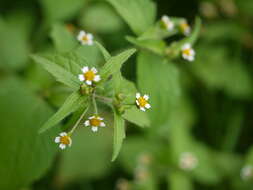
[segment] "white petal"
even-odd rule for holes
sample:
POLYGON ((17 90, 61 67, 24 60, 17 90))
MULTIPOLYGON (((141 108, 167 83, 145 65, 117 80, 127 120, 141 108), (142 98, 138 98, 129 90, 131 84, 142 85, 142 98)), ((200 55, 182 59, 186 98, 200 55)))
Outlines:
POLYGON ((170 20, 168 16, 167 15, 163 15, 161 19, 163 22, 168 22, 170 20))
POLYGON ((98 117, 98 119, 102 121, 103 120, 105 120, 101 117, 98 117))
POLYGON ((146 104, 145 107, 145 108, 150 109, 151 107, 151 105, 150 104, 146 104))
POLYGON ((58 146, 62 149, 65 149, 66 147, 66 145, 65 144, 61 144, 58 146))
POLYGON ((97 132, 98 131, 98 127, 94 127, 94 126, 91 128, 93 132, 97 132))
POLYGON ((91 41, 92 41, 93 37, 94 36, 90 33, 87 33, 87 39, 91 41))
POLYGON ((55 139, 55 143, 59 143, 60 141, 60 137, 56 137, 55 139))
POLYGON ((86 66, 81 69, 83 73, 87 73, 85 72, 89 71, 89 68, 90 67, 86 66))
POLYGON ((88 120, 87 119, 84 123, 85 126, 90 126, 90 121, 88 120))
POLYGON ((91 70, 92 71, 95 73, 97 73, 97 69, 94 67, 92 67, 91 70))
POLYGON ((88 118, 91 119, 95 118, 95 116, 91 116, 91 117, 88 118))
POLYGON ((94 80, 96 82, 100 81, 101 80, 100 75, 95 75, 94 80))
POLYGON ((140 93, 136 93, 136 97, 137 99, 141 97, 140 93))
POLYGON ((149 99, 149 96, 145 94, 143 97, 146 101, 147 100, 149 99))
POLYGON ((88 85, 92 85, 92 81, 86 80, 86 84, 88 85))
POLYGON ((140 110, 145 112, 147 110, 143 107, 140 107, 140 110))
POLYGON ((79 74, 78 77, 80 81, 84 81, 84 77, 83 74, 79 74))
POLYGON ((61 134, 60 132, 60 136, 67 136, 67 133, 66 132, 62 132, 61 134))
POLYGON ((88 45, 93 45, 93 40, 89 40, 85 43, 88 45))
POLYGON ((194 56, 189 56, 188 59, 190 61, 194 61, 194 56))
POLYGON ((136 103, 139 107, 139 102, 140 101, 136 100, 136 103))
POLYGON ((191 49, 191 44, 189 43, 187 43, 182 46, 182 50, 191 49))
POLYGON ((100 125, 100 127, 105 127, 106 126, 104 122, 101 122, 100 125))
POLYGON ((82 39, 85 34, 85 32, 84 31, 80 31, 77 37, 78 40, 81 41, 82 41, 82 39))
POLYGON ((73 139, 69 138, 69 146, 68 144, 69 148, 72 144, 72 140, 73 139))

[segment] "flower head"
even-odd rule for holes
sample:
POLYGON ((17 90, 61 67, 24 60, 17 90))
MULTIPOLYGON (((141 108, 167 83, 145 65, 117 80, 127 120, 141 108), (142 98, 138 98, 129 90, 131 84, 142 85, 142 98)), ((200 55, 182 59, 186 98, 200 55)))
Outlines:
POLYGON ((60 145, 58 146, 62 149, 65 149, 67 145, 68 146, 70 147, 72 143, 71 137, 65 132, 61 132, 63 133, 59 133, 61 134, 55 138, 55 143, 59 143, 60 145))
POLYGON ((188 44, 184 44, 182 47, 182 57, 186 60, 190 61, 194 61, 195 55, 195 51, 192 49, 191 44, 187 43, 188 44))
POLYGON ((86 33, 86 32, 82 30, 83 31, 80 31, 77 37, 77 40, 81 42, 82 45, 92 45, 93 43, 93 35, 89 33, 86 33))
POLYGON ((81 69, 83 73, 84 74, 79 74, 79 80, 81 81, 85 81, 87 85, 92 85, 92 82, 96 82, 100 81, 100 75, 95 74, 97 73, 97 69, 93 67, 90 70, 88 66, 85 67, 84 67, 81 69))
POLYGON ((89 116, 88 121, 87 119, 84 123, 84 125, 88 127, 89 126, 90 126, 92 131, 95 132, 97 132, 99 127, 104 127, 106 126, 104 122, 103 123, 103 118, 102 118, 98 116, 95 115, 90 117, 89 116))
POLYGON ((180 156, 179 162, 179 166, 181 169, 189 171, 192 170, 196 168, 198 164, 198 160, 196 156, 193 154, 189 152, 183 152, 180 156))
POLYGON ((179 27, 180 31, 185 35, 188 36, 190 34, 191 30, 191 29, 188 23, 186 23, 188 22, 184 20, 180 22, 179 27))
POLYGON ((171 20, 167 15, 163 15, 165 16, 162 16, 161 21, 163 26, 169 31, 170 31, 174 29, 174 24, 171 20))
POLYGON ((241 170, 241 174, 240 174, 242 179, 245 180, 247 180, 253 177, 253 166, 249 165, 244 166, 241 170))
POLYGON ((145 109, 150 109, 151 107, 152 106, 148 103, 149 97, 149 96, 145 94, 146 95, 142 96, 141 95, 140 93, 136 93, 136 103, 140 110, 145 111, 147 110, 145 109))

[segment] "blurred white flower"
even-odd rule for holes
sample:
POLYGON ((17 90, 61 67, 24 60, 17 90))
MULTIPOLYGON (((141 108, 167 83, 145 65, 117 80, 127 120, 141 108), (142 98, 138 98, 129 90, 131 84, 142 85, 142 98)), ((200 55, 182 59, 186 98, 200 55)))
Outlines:
POLYGON ((67 145, 68 146, 70 147, 72 144, 72 140, 69 135, 65 132, 61 132, 63 133, 59 133, 61 134, 55 138, 55 143, 59 143, 59 147, 62 149, 65 149, 67 145))
POLYGON ((96 82, 100 81, 100 75, 97 75, 97 69, 93 67, 89 70, 89 67, 87 66, 85 67, 84 67, 81 69, 83 73, 84 74, 79 74, 79 76, 78 76, 80 81, 82 81, 83 82, 84 80, 87 85, 92 85, 92 82, 96 82))
POLYGON ((181 154, 179 160, 179 167, 184 170, 188 171, 192 170, 196 168, 198 164, 198 160, 196 156, 193 154, 189 152, 185 152, 181 154))
POLYGON ((104 119, 102 117, 96 116, 95 115, 90 117, 89 116, 88 121, 87 119, 84 123, 84 125, 88 127, 89 126, 90 126, 92 131, 95 132, 97 132, 99 127, 104 127, 106 126, 104 122, 103 121, 104 119))
POLYGON ((146 95, 142 96, 141 95, 140 93, 136 93, 136 103, 140 110, 145 111, 147 110, 145 109, 150 109, 151 107, 152 106, 148 103, 149 97, 149 96, 145 94, 146 95))
POLYGON ((182 57, 186 60, 190 61, 194 61, 195 57, 195 51, 192 49, 191 44, 187 43, 183 45, 181 50, 182 52, 182 57))
POLYGON ((191 29, 188 23, 186 23, 188 22, 184 20, 180 22, 179 27, 180 31, 185 35, 187 36, 191 33, 191 29))
POLYGON ((248 180, 253 177, 253 166, 249 165, 244 166, 241 170, 241 171, 240 175, 243 180, 248 180))
POLYGON ((161 21, 164 27, 169 31, 173 30, 174 28, 174 24, 172 20, 166 15, 164 15, 163 17, 162 15, 161 21))
POLYGON ((89 33, 86 33, 86 32, 82 30, 83 31, 80 31, 77 37, 77 40, 80 41, 81 44, 84 45, 92 45, 93 43, 93 35, 89 33))

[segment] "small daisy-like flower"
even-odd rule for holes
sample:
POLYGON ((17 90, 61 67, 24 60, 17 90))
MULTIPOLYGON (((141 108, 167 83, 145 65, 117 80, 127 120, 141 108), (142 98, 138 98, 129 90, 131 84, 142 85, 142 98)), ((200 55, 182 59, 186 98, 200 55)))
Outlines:
POLYGON ((184 44, 182 47, 182 57, 186 60, 190 61, 194 61, 195 55, 195 51, 192 49, 191 44, 187 43, 188 44, 184 44))
POLYGON ((82 30, 83 31, 80 31, 77 37, 78 41, 80 41, 82 45, 92 45, 93 43, 93 35, 89 33, 86 33, 86 32, 82 30))
POLYGON ((87 119, 84 123, 84 125, 88 127, 89 126, 91 126, 91 130, 94 132, 97 132, 99 127, 104 127, 106 126, 104 122, 103 123, 103 118, 94 115, 94 116, 89 117, 88 120, 87 119))
POLYGON ((145 109, 150 109, 151 107, 152 106, 148 103, 149 97, 149 96, 145 94, 146 95, 142 96, 141 95, 140 93, 136 93, 136 103, 140 110, 145 111, 147 110, 145 109))
POLYGON ((181 21, 179 25, 179 28, 182 33, 187 36, 190 34, 191 30, 191 29, 188 23, 186 22, 188 21, 183 20, 185 21, 181 21))
POLYGON ((241 171, 240 175, 243 180, 248 180, 253 177, 253 166, 249 165, 244 166, 241 170, 241 171))
POLYGON ((67 145, 68 146, 70 147, 72 143, 71 137, 65 132, 61 132, 63 133, 59 133, 61 134, 55 138, 55 143, 59 143, 60 145, 58 146, 62 149, 65 149, 67 145))
POLYGON ((164 27, 169 31, 173 30, 174 28, 174 24, 171 20, 167 15, 163 15, 165 16, 162 16, 161 20, 163 27, 164 27))
POLYGON ((179 159, 179 167, 184 170, 188 171, 192 170, 196 168, 198 164, 198 160, 196 156, 193 154, 189 152, 185 152, 183 153, 182 153, 179 159))
POLYGON ((83 73, 84 74, 79 74, 79 80, 83 82, 84 80, 87 85, 92 85, 92 82, 96 82, 100 81, 100 75, 97 75, 97 69, 93 67, 89 70, 89 67, 87 66, 85 67, 84 67, 81 69, 83 73))

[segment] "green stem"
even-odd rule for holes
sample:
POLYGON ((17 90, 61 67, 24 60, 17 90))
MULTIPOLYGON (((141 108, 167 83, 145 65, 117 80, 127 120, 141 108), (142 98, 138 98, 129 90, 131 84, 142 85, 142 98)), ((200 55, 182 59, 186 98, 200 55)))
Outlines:
POLYGON ((89 104, 87 107, 81 115, 77 121, 74 126, 69 133, 69 135, 73 135, 72 134, 75 130, 81 121, 88 110, 89 108, 89 104))
POLYGON ((93 105, 94 107, 94 111, 97 116, 98 114, 98 112, 97 105, 95 97, 95 93, 93 93, 92 98, 93 105))

